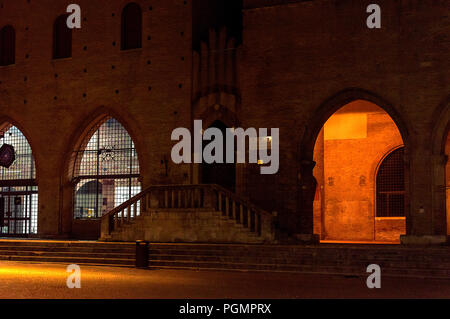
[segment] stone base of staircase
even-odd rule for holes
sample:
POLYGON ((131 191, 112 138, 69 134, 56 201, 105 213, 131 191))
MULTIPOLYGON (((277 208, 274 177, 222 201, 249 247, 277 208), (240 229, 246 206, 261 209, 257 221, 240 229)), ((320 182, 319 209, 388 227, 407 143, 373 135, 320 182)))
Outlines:
POLYGON ((179 210, 177 209, 153 210, 145 212, 140 216, 128 223, 120 227, 117 231, 113 231, 109 236, 101 239, 107 241, 134 241, 138 239, 151 242, 170 243, 182 242, 185 243, 246 243, 255 244, 267 242, 264 238, 228 217, 217 211, 211 211, 211 209, 200 209, 187 209, 179 210))

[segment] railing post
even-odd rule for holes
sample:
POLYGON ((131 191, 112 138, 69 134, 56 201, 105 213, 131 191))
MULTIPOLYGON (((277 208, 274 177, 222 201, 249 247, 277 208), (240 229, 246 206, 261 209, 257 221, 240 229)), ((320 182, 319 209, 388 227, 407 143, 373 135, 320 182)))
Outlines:
POLYGON ((212 187, 206 187, 204 188, 203 189, 203 205, 201 205, 205 208, 210 208, 215 210, 217 207, 217 205, 216 200, 217 202, 215 191, 212 187))
POLYGON ((251 209, 249 208, 247 208, 247 227, 250 231, 252 229, 251 216, 251 209))
POLYGON ((146 211, 147 200, 148 194, 146 194, 142 197, 144 198, 141 198, 140 203, 141 203, 140 208, 140 212, 138 213, 144 212, 142 211, 146 211))
POLYGON ((235 222, 237 220, 236 209, 236 203, 233 199, 232 202, 232 217, 235 222))
POLYGON ((225 213, 226 211, 225 216, 227 216, 229 219, 229 198, 226 194, 225 199, 225 213))
POLYGON ((239 207, 239 221, 238 221, 240 224, 244 224, 244 208, 242 204, 240 204, 239 207))
POLYGON ((218 192, 218 210, 223 213, 222 210, 222 194, 219 190, 218 192))
POLYGON ((190 208, 194 208, 195 206, 195 190, 194 188, 190 188, 190 208))
POLYGON ((164 208, 168 208, 168 202, 169 204, 168 195, 168 191, 166 188, 164 191, 164 208))
POLYGON ((261 235, 261 217, 260 213, 255 211, 255 232, 259 235, 261 235))
POLYGON ((173 189, 172 188, 171 195, 171 208, 175 208, 175 197, 176 191, 173 189))

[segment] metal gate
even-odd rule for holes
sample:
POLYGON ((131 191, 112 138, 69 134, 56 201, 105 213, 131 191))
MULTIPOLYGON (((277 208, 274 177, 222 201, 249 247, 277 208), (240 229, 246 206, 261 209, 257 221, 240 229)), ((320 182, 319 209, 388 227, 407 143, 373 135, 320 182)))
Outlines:
POLYGON ((37 186, 23 186, 13 187, 9 186, 5 187, 0 187, 0 237, 28 237, 28 235, 37 233, 37 226, 38 192, 37 186))

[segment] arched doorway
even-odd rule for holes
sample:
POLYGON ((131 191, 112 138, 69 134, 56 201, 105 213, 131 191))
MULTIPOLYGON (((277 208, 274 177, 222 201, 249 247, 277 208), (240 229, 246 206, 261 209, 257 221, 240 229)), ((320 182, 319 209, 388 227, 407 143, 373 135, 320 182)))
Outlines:
POLYGON ((314 159, 316 166, 313 171, 317 184, 314 206, 314 233, 319 234, 322 241, 362 242, 385 242, 400 243, 400 235, 406 234, 405 201, 405 166, 403 156, 403 139, 397 126, 388 113, 378 106, 365 100, 356 100, 343 106, 328 118, 317 137, 314 149, 314 159))
MULTIPOLYGON (((201 183, 206 184, 217 184, 226 188, 232 191, 235 191, 236 185, 236 163, 225 163, 226 155, 226 149, 227 151, 225 136, 226 131, 227 127, 222 121, 216 120, 209 127, 219 128, 223 135, 224 141, 223 163, 212 163, 210 164, 202 162, 201 167, 201 183)), ((203 149, 207 143, 208 144, 209 141, 203 141, 203 149)))
POLYGON ((14 154, 15 159, 11 166, 7 167, 0 167, 0 236, 7 237, 26 237, 32 234, 37 234, 38 220, 38 187, 36 179, 36 172, 35 163, 32 151, 27 139, 19 129, 11 124, 4 124, 0 130, 0 142, 1 146, 10 145, 15 149, 9 155, 14 154))
POLYGON ((91 129, 81 144, 80 149, 75 151, 75 159, 73 169, 73 180, 75 184, 74 195, 74 211, 73 216, 75 220, 98 219, 106 213, 134 196, 141 191, 141 184, 139 180, 140 172, 138 157, 133 140, 123 126, 115 118, 107 117, 91 129))

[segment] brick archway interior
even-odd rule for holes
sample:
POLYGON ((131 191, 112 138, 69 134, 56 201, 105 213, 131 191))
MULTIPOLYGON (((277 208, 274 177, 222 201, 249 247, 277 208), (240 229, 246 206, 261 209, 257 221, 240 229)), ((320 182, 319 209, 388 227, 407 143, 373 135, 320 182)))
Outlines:
MULTIPOLYGON (((377 173, 380 165, 392 151, 404 145, 399 129, 388 113, 378 106, 365 100, 357 100, 347 104, 334 113, 324 124, 316 140, 314 151, 314 160, 317 164, 313 171, 317 184, 314 206, 314 234, 320 234, 321 240, 352 242, 356 241, 371 242, 386 242, 399 243, 401 234, 406 234, 405 206, 396 206, 393 199, 401 197, 401 190, 392 188, 390 195, 390 202, 384 197, 380 200, 381 196, 377 190, 377 173), (377 204, 392 208, 388 216, 383 216, 377 208, 377 204)), ((393 176, 393 180, 398 177, 393 176)))

